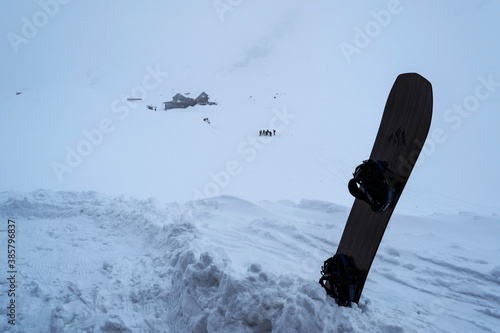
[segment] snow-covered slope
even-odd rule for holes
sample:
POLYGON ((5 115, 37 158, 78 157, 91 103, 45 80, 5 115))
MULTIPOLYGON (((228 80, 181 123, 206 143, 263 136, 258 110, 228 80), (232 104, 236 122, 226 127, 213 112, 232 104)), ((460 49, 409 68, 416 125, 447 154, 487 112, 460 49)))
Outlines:
MULTIPOLYGON (((61 192, 37 191, 26 194, 2 193, 0 199, 1 219, 15 219, 17 226, 17 308, 16 327, 1 321, 0 326, 4 332, 411 332, 497 332, 500 322, 500 267, 498 261, 500 249, 496 241, 500 228, 500 217, 464 213, 457 215, 436 215, 425 217, 394 216, 372 268, 359 307, 340 309, 318 284, 321 262, 332 254, 340 237, 348 211, 345 207, 322 201, 313 200, 253 203, 228 196, 197 202, 161 204, 155 199, 141 200, 125 197, 110 197, 92 192, 61 192)), ((6 279, 0 282, 3 291, 7 288, 6 279)), ((3 237, 1 248, 7 248, 3 237)))
POLYGON ((368 157, 389 91, 398 73, 416 71, 429 79, 434 87, 434 116, 428 143, 398 209, 408 213, 450 212, 459 208, 487 213, 500 212, 496 200, 500 183, 497 171, 500 164, 494 144, 500 119, 494 108, 500 101, 497 60, 500 54, 492 36, 497 36, 499 3, 490 1, 457 1, 445 4, 422 4, 409 1, 373 1, 368 4, 345 4, 329 1, 206 1, 201 3, 152 1, 148 6, 129 0, 102 3, 94 1, 60 3, 51 17, 40 3, 3 5, 11 14, 0 26, 5 54, 0 96, 1 190, 31 191, 40 188, 59 190, 93 190, 112 195, 126 194, 142 198, 153 196, 164 201, 190 201, 202 195, 235 195, 249 200, 320 199, 350 206, 351 198, 344 187, 356 165, 368 157), (154 104, 158 109, 176 93, 190 93, 194 97, 205 90, 218 105, 154 113, 145 106, 154 104), (259 129, 277 129, 276 140, 257 141, 259 129), (223 175, 229 163, 235 169, 227 180, 223 175), (126 97, 143 97, 142 102, 127 102, 126 97), (48 15, 47 24, 34 25, 48 15), (211 126, 201 120, 209 116, 211 126), (405 200, 410 194, 418 200, 405 200))

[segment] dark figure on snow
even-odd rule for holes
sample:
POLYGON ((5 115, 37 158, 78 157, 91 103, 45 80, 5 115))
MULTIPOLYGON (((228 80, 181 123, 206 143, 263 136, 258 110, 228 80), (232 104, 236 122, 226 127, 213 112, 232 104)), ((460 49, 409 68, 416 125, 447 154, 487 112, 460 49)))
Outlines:
POLYGON ((275 136, 276 131, 277 130, 273 129, 273 133, 275 136))

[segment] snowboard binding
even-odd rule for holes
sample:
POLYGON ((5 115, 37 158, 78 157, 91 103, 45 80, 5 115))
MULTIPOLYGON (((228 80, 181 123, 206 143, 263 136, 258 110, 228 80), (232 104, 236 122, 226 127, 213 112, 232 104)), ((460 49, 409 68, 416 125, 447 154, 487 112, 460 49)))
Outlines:
POLYGON ((391 205, 394 200, 396 191, 390 183, 388 178, 389 174, 393 175, 391 178, 394 178, 394 174, 389 170, 387 162, 376 160, 364 160, 362 165, 357 166, 353 174, 353 178, 349 181, 348 186, 350 193, 355 197, 368 203, 374 212, 383 212, 391 205))
POLYGON ((324 287, 328 295, 334 298, 336 302, 339 306, 351 306, 351 303, 358 297, 361 292, 361 284, 358 279, 356 273, 356 269, 347 256, 341 254, 337 254, 325 261, 321 272, 322 276, 318 282, 324 287))

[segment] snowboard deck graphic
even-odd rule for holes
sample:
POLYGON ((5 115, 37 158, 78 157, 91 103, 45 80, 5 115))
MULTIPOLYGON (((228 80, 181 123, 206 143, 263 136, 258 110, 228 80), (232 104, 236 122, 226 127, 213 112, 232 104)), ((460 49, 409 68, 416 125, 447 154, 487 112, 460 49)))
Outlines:
POLYGON ((358 303, 364 284, 390 218, 423 146, 428 133, 431 121, 433 99, 431 83, 417 73, 406 73, 398 76, 391 90, 387 100, 379 129, 370 157, 371 160, 388 161, 390 170, 394 175, 388 178, 396 190, 395 197, 391 205, 385 211, 377 213, 372 210, 369 204, 359 199, 355 199, 336 253, 347 256, 354 267, 354 271, 360 283, 360 287, 354 298, 353 302, 358 303))

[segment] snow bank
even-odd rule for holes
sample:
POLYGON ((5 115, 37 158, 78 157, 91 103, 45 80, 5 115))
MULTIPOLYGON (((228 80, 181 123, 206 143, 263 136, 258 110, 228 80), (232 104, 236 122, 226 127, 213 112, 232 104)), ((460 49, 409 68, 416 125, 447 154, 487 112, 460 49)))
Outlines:
MULTIPOLYGON (((153 199, 142 200, 126 197, 109 197, 93 192, 53 192, 41 190, 29 193, 0 192, 0 216, 16 220, 18 227, 18 310, 15 327, 4 320, 0 324, 0 330, 7 332, 357 332, 469 331, 494 332, 500 320, 497 309, 500 303, 500 267, 495 261, 500 249, 495 241, 486 237, 489 232, 499 232, 498 216, 487 218, 469 214, 418 218, 396 216, 376 260, 359 307, 339 308, 317 283, 321 262, 333 253, 348 212, 346 208, 325 202, 305 200, 297 204, 290 202, 262 202, 258 204, 227 196, 201 202, 162 204, 153 199), (492 253, 478 258, 478 253, 468 252, 469 244, 446 238, 446 234, 429 225, 447 225, 454 218, 458 228, 474 220, 477 238, 485 236, 492 253), (423 245, 444 238, 435 248, 442 250, 432 256, 423 245), (405 221, 421 225, 413 230, 408 229, 405 221)), ((4 291, 6 284, 2 278, 0 285, 4 291)))

